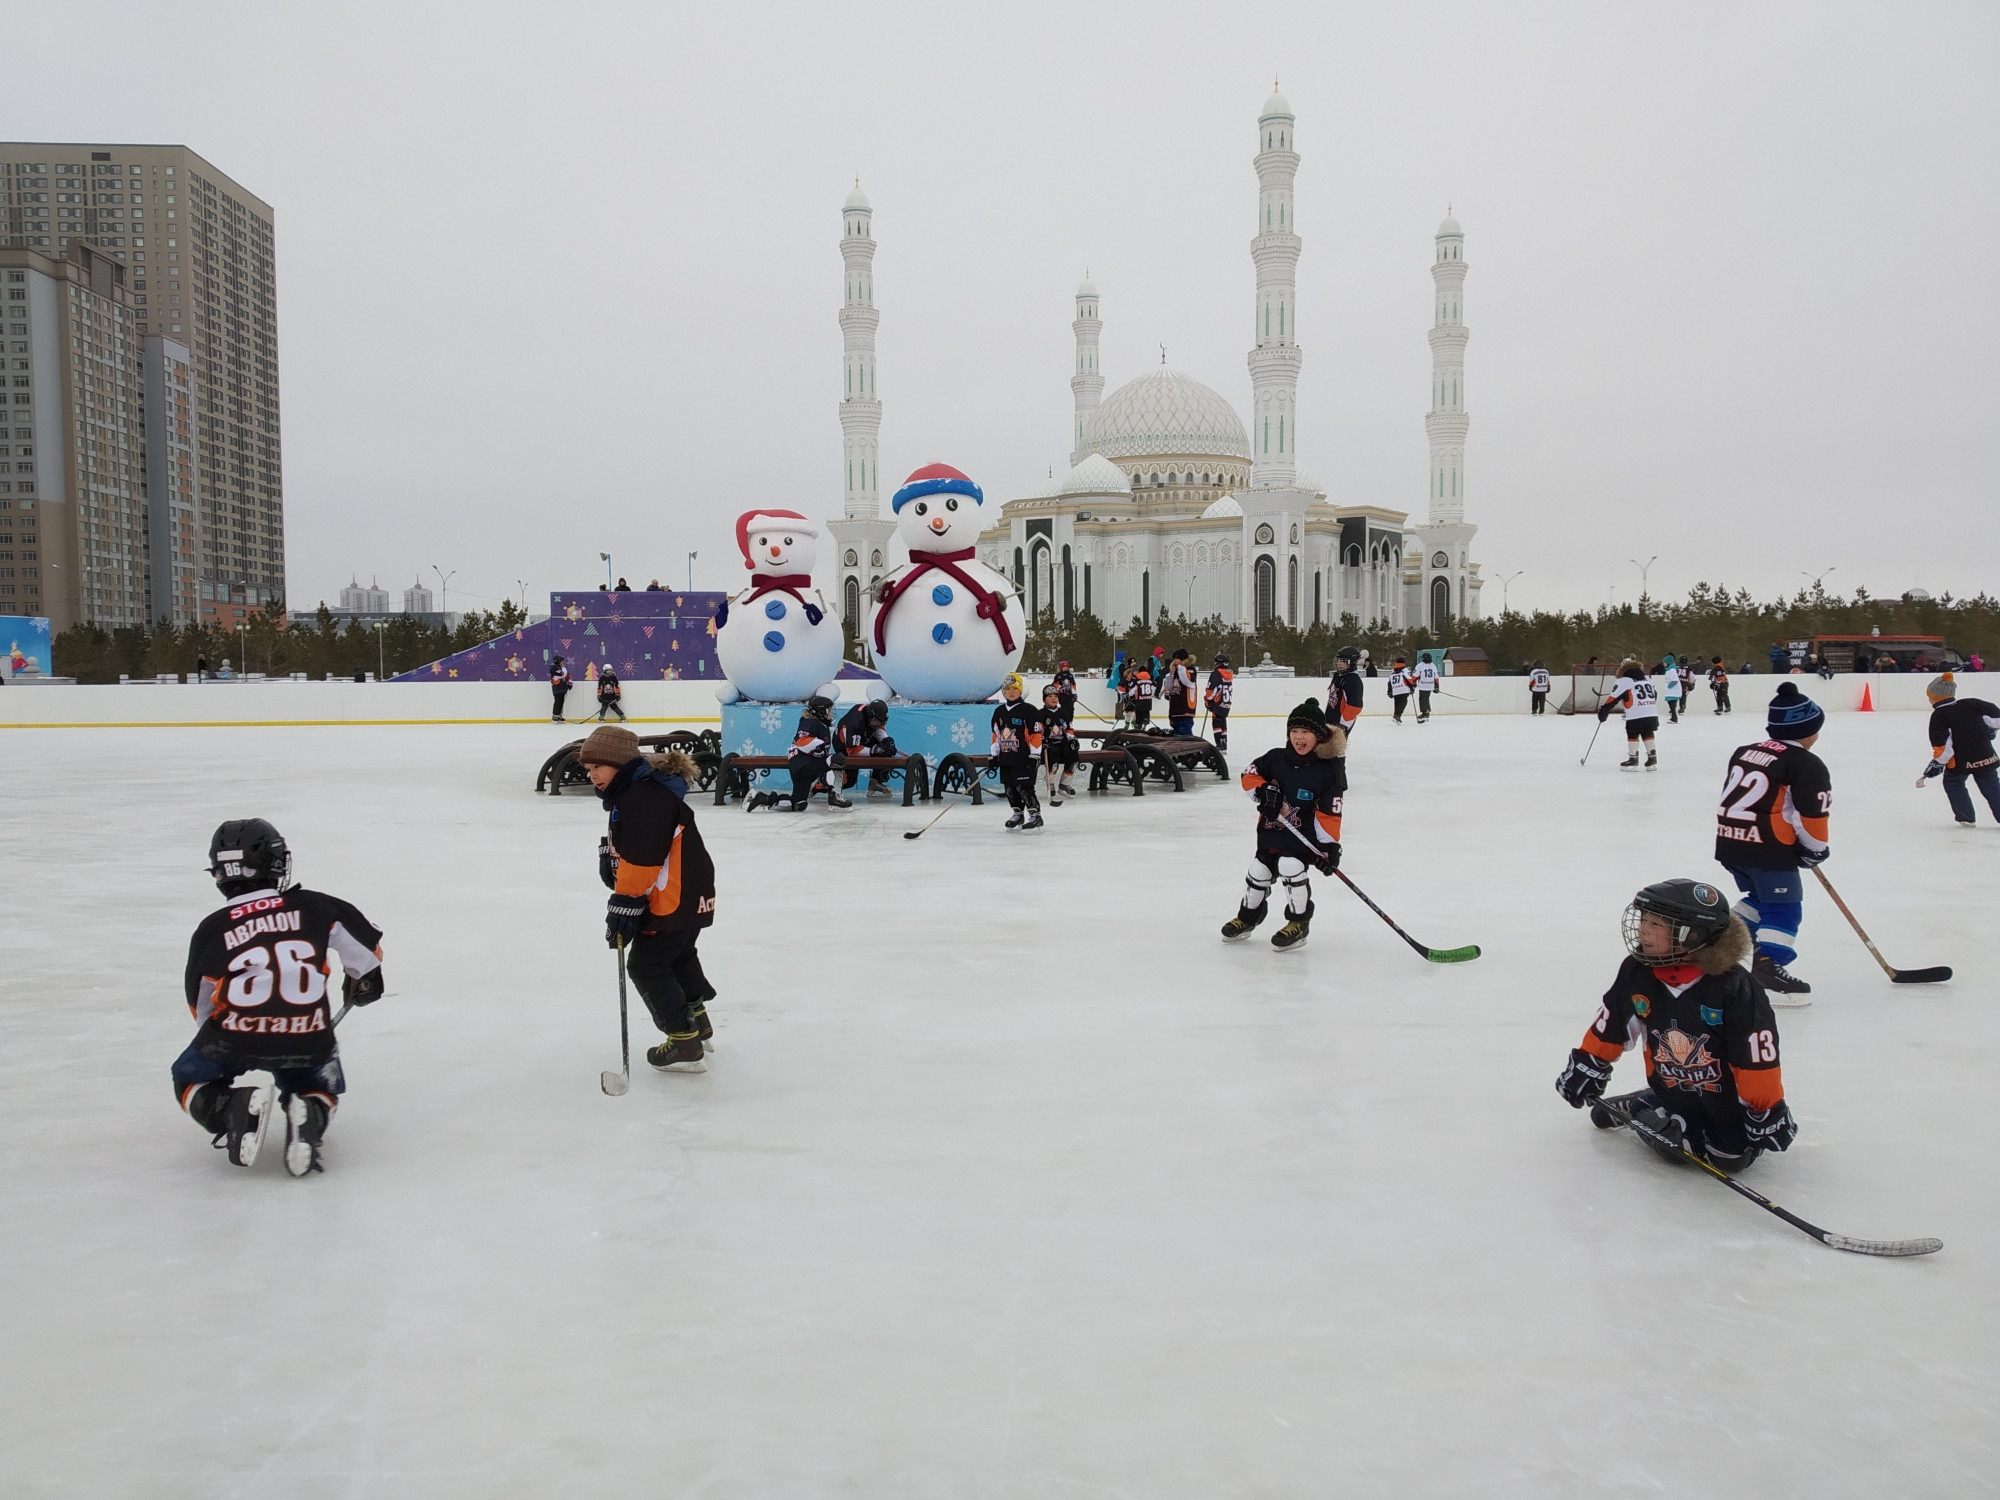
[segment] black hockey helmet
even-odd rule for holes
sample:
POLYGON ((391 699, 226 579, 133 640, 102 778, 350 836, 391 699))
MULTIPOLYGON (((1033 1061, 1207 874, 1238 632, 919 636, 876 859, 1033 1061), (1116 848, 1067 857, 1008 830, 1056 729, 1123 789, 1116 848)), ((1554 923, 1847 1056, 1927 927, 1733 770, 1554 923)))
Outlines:
POLYGON ((1694 952, 1716 942, 1728 929, 1731 917, 1731 904, 1715 884, 1676 877, 1649 885, 1637 893, 1623 915, 1623 937, 1629 953, 1651 968, 1686 962, 1694 952), (1672 930, 1673 946, 1667 954, 1645 954, 1640 943, 1640 920, 1645 913, 1667 920, 1672 930))
POLYGON ((808 701, 806 706, 808 713, 823 718, 829 718, 834 705, 834 701, 822 695, 813 695, 808 701))
POLYGON ((234 896, 261 889, 285 889, 291 884, 292 856, 284 838, 275 827, 261 817, 223 822, 212 835, 209 854, 211 875, 223 895, 234 896))
POLYGON ((1218 652, 1214 658, 1214 665, 1221 667, 1230 665, 1229 658, 1226 653, 1218 652))
POLYGON ((1357 645, 1346 645, 1338 649, 1335 654, 1336 659, 1346 661, 1351 663, 1359 660, 1361 652, 1357 645))
POLYGON ((864 722, 879 725, 886 724, 889 711, 887 703, 879 699, 870 699, 864 707, 863 714, 864 722))

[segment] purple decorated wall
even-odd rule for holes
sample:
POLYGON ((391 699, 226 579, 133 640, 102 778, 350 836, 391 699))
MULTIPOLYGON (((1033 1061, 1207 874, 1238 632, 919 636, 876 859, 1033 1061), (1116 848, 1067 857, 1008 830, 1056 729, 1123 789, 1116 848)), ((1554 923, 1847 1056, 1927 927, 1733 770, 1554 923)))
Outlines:
POLYGON ((719 680, 722 676, 714 655, 712 618, 725 596, 719 592, 594 592, 552 593, 549 619, 395 677, 393 681, 513 681, 545 678, 552 654, 563 655, 576 682, 594 681, 607 662, 622 680, 719 680))

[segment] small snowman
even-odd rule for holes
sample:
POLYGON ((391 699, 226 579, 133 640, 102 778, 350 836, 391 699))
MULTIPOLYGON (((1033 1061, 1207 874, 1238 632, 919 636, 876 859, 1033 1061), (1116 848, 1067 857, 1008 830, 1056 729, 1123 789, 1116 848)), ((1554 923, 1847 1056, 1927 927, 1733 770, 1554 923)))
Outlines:
POLYGON ((910 562, 884 578, 870 625, 877 670, 902 699, 914 702, 978 702, 991 695, 1017 666, 1026 640, 1024 610, 1006 578, 975 560, 983 492, 963 472, 935 463, 914 472, 891 500, 900 535, 908 546, 910 562))
POLYGON ((771 702, 802 701, 828 689, 842 661, 843 633, 811 581, 819 530, 795 511, 757 510, 741 515, 736 522, 737 543, 753 579, 750 587, 723 603, 714 617, 716 656, 727 680, 716 691, 725 704, 743 699, 771 702))

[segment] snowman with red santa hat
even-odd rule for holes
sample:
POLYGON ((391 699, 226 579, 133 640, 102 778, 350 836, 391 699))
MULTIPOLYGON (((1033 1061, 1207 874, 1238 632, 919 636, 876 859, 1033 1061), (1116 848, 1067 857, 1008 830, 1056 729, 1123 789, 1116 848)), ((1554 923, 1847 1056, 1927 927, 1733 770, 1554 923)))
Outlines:
POLYGON ((1019 662, 1026 641, 1025 612, 1007 579, 976 560, 976 540, 982 525, 983 491, 967 476, 945 464, 932 464, 915 471, 891 499, 899 535, 909 548, 910 561, 883 579, 869 627, 876 668, 901 699, 912 702, 961 703, 982 701, 998 689, 1019 662))
POLYGON ((723 703, 744 699, 767 702, 801 701, 820 693, 836 696, 833 680, 842 660, 842 629, 811 581, 820 530, 798 512, 762 509, 744 513, 736 522, 737 542, 753 580, 748 588, 724 602, 715 615, 716 656, 727 680, 717 691, 723 703))

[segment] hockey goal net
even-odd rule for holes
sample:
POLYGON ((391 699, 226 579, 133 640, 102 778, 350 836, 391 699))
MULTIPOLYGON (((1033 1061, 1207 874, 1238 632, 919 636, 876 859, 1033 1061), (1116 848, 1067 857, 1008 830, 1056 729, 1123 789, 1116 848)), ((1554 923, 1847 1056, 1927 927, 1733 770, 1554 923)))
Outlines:
POLYGON ((1570 672, 1570 685, 1568 694, 1558 706, 1557 713, 1565 715, 1581 713, 1594 714, 1617 680, 1619 663, 1592 662, 1573 665, 1570 672))

